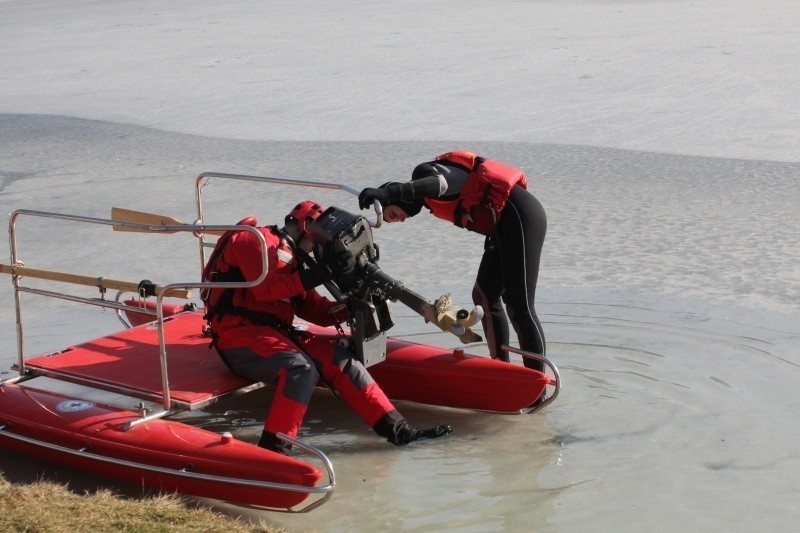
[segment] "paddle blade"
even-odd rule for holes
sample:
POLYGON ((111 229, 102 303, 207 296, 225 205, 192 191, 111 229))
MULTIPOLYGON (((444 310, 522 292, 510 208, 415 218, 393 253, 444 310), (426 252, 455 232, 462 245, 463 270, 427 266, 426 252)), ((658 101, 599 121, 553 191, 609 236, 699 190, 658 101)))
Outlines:
MULTIPOLYGON (((162 226, 185 225, 185 223, 174 218, 165 215, 142 212, 116 207, 112 207, 111 212, 111 217, 112 221, 137 223, 152 226, 162 226)), ((143 228, 132 227, 119 225, 112 226, 114 231, 141 232, 157 231, 143 228)), ((158 231, 161 233, 174 233, 177 231, 158 231)))

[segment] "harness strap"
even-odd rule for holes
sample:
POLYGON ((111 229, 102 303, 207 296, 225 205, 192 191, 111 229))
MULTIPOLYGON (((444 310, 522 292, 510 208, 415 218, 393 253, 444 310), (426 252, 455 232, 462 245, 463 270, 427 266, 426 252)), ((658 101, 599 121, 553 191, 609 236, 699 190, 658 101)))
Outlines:
MULTIPOLYGON (((227 288, 222 290, 216 302, 212 305, 207 306, 207 311, 203 318, 210 324, 211 320, 215 318, 220 318, 225 315, 233 315, 242 317, 258 325, 270 326, 281 331, 291 337, 297 333, 294 326, 279 319, 270 313, 254 311, 233 304, 236 291, 243 289, 227 288)), ((244 282, 245 278, 241 270, 229 265, 229 269, 225 272, 215 271, 209 273, 209 281, 218 282, 244 282)), ((311 261, 309 255, 295 244, 292 238, 284 231, 276 226, 267 226, 273 233, 284 239, 301 262, 311 261)), ((212 341, 209 347, 215 347, 217 339, 212 331, 212 341)), ((302 297, 298 296, 295 300, 296 305, 302 305, 302 297)), ((221 261, 221 252, 216 259, 221 261)))
MULTIPOLYGON (((473 220, 470 212, 463 207, 463 198, 459 198, 454 211, 453 224, 460 228, 465 228, 465 223, 461 221, 463 220, 467 223, 471 223, 473 220)), ((475 156, 472 168, 463 167, 472 175, 485 161, 485 158, 479 156, 475 156)), ((490 182, 484 189, 481 199, 477 205, 485 205, 490 193, 492 186, 490 182)))

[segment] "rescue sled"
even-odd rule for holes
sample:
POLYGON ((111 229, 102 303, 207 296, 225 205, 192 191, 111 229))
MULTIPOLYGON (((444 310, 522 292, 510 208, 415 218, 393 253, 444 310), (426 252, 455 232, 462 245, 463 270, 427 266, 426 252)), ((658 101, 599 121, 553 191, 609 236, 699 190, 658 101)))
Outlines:
MULTIPOLYGON (((209 346, 201 311, 190 304, 165 302, 164 298, 191 299, 191 289, 255 286, 266 274, 251 282, 155 284, 149 281, 132 282, 24 266, 18 256, 15 233, 18 218, 32 217, 110 226, 118 230, 158 233, 190 232, 199 239, 202 264, 208 237, 231 231, 251 231, 266 246, 262 235, 250 225, 204 226, 200 197, 201 182, 215 177, 356 191, 340 185, 260 177, 205 173, 196 178, 198 221, 190 225, 165 216, 117 209, 109 219, 26 210, 12 212, 9 226, 11 265, 0 265, 0 273, 10 274, 14 290, 18 341, 17 374, 0 382, 0 448, 146 487, 274 510, 306 512, 330 500, 335 484, 334 466, 322 451, 302 441, 280 435, 298 451, 289 457, 266 450, 225 433, 220 434, 174 419, 181 412, 202 409, 222 399, 250 392, 265 384, 251 383, 231 373, 209 346), (126 329, 47 354, 27 357, 24 351, 21 293, 115 309, 126 329), (127 396, 139 402, 138 407, 124 408, 48 390, 37 378, 46 377, 127 396), (100 290, 100 298, 43 289, 32 280, 45 280, 100 290), (104 298, 108 290, 117 291, 115 300, 104 298)), ((336 337, 339 341, 352 343, 354 356, 361 359, 390 398, 448 407, 504 413, 532 413, 551 403, 562 387, 557 367, 546 359, 508 346, 509 351, 544 363, 547 373, 451 349, 389 337, 392 324, 389 302, 399 301, 442 329, 466 339, 478 314, 426 300, 381 271, 372 250, 371 231, 364 218, 337 211, 336 225, 316 228, 322 255, 332 247, 351 246, 364 258, 354 277, 339 280, 327 289, 348 308, 350 332, 297 322, 312 335, 336 337)))

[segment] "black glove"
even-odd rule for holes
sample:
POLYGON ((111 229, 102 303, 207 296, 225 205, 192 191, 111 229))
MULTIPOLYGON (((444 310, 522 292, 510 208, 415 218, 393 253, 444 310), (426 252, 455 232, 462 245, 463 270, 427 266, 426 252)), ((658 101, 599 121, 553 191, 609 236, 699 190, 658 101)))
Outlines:
POLYGON ((419 429, 415 440, 431 439, 440 437, 448 434, 452 432, 452 427, 448 425, 439 425, 432 428, 423 429, 419 429))
POLYGON ((363 209, 367 209, 373 205, 374 200, 378 200, 383 207, 402 200, 402 184, 395 182, 388 182, 377 188, 365 188, 359 195, 359 206, 363 209))
POLYGON ((406 424, 406 425, 397 428, 393 436, 387 439, 394 444, 399 446, 408 444, 408 443, 420 440, 433 439, 446 435, 452 432, 452 427, 448 425, 439 425, 433 428, 421 429, 406 424))
POLYGON ((373 426, 373 430, 379 435, 385 438, 390 442, 398 446, 405 445, 414 441, 441 437, 452 432, 452 427, 448 425, 439 425, 435 427, 426 429, 420 429, 410 425, 395 409, 385 415, 373 426))
POLYGON ((305 268, 300 270, 299 275, 303 286, 307 291, 320 285, 333 279, 333 274, 330 268, 325 264, 311 263, 305 268))
POLYGON ((366 188, 361 191, 358 198, 359 200, 359 205, 361 209, 368 209, 373 206, 374 201, 378 200, 381 204, 385 206, 388 200, 388 191, 384 188, 366 188))

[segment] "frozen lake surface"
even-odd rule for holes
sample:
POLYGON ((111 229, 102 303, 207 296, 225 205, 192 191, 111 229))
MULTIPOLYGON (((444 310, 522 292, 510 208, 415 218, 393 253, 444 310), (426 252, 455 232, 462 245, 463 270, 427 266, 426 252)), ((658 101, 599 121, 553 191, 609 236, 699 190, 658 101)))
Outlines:
MULTIPOLYGON (((262 518, 294 530, 608 531, 787 530, 800 519, 798 437, 800 238, 800 106, 800 4, 777 2, 717 2, 496 2, 377 3, 363 2, 334 9, 327 3, 240 2, 229 7, 183 2, 0 2, 0 206, 3 212, 26 208, 108 218, 111 205, 193 219, 193 178, 203 170, 339 182, 358 188, 407 177, 415 164, 454 147, 467 147, 525 169, 549 216, 537 301, 552 359, 560 367, 565 387, 556 404, 533 416, 502 416, 399 404, 414 423, 451 423, 456 431, 447 438, 398 449, 378 440, 343 405, 322 391, 314 399, 301 435, 330 455, 336 467, 338 487, 331 503, 307 515, 277 515, 221 506, 234 514, 262 518)), ((20 256, 28 265, 113 278, 173 282, 197 275, 197 253, 191 236, 113 235, 110 230, 26 220, 20 229, 20 256)), ((383 270, 430 298, 450 290, 457 301, 467 303, 482 248, 481 239, 424 216, 376 230, 383 270)), ((113 314, 25 297, 26 341, 31 353, 53 350, 120 327, 113 314)), ((233 187, 210 191, 210 223, 231 223, 250 213, 272 224, 308 192, 233 187)), ((200 413, 198 422, 255 441, 269 396, 261 391, 200 413)), ((0 371, 7 373, 16 351, 11 286, 3 277, 0 296, 0 371)), ((453 347, 457 344, 397 305, 394 334, 453 347)), ((355 198, 321 192, 320 201, 356 210, 355 198)), ((45 468, 4 458, 0 467, 8 472, 23 464, 21 479, 45 468)), ((81 479, 56 469, 56 476, 80 487, 81 479)))

